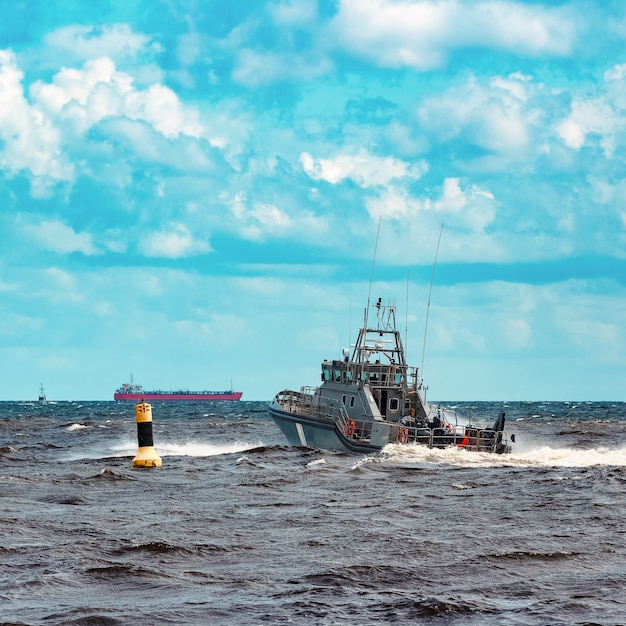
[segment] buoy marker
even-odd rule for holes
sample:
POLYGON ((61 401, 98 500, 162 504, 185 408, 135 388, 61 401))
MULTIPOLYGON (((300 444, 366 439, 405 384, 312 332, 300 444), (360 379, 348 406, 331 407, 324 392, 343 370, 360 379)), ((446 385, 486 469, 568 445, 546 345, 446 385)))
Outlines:
POLYGON ((153 443, 152 414, 152 408, 150 404, 141 401, 135 408, 137 426, 138 446, 138 452, 132 461, 132 467, 161 467, 163 461, 156 453, 153 443))

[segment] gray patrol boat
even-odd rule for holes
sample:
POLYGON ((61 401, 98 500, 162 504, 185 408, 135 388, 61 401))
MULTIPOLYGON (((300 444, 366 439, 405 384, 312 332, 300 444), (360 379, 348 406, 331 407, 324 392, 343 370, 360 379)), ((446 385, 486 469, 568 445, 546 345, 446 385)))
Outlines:
MULTIPOLYGON (((376 304, 376 324, 370 328, 366 308, 364 322, 352 351, 345 349, 341 360, 324 360, 322 364, 321 385, 317 387, 302 387, 300 391, 284 390, 278 393, 268 407, 270 414, 291 445, 346 452, 367 453, 378 451, 388 444, 423 445, 433 448, 456 446, 465 450, 503 454, 512 451, 505 433, 505 412, 500 413, 492 427, 481 427, 470 423, 460 424, 455 411, 427 403, 424 387, 417 368, 407 365, 400 333, 396 327, 396 309, 394 305, 382 305, 380 297, 376 304)), ((512 434, 509 441, 514 442, 516 438, 512 434)))

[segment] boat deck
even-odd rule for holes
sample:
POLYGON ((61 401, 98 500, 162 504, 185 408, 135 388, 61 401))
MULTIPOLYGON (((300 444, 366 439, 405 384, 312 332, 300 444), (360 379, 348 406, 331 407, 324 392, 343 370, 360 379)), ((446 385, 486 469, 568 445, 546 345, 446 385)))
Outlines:
POLYGON ((488 428, 481 428, 469 426, 454 428, 449 426, 445 428, 432 428, 416 426, 406 426, 401 422, 373 421, 369 419, 350 419, 342 405, 330 405, 325 403, 323 397, 310 392, 308 387, 299 392, 286 390, 276 395, 275 401, 282 410, 293 416, 299 416, 305 419, 313 419, 335 424, 337 431, 345 438, 356 443, 370 443, 376 423, 389 424, 394 428, 396 438, 388 443, 415 444, 433 448, 442 448, 453 446, 479 452, 492 452, 502 446, 503 432, 488 428))

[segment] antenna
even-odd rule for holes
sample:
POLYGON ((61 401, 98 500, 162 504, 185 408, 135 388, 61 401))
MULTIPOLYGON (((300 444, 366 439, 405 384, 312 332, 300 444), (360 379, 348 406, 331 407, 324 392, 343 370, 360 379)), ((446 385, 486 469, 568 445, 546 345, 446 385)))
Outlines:
POLYGON ((408 270, 407 273, 406 296, 405 311, 405 353, 408 354, 408 317, 409 295, 409 288, 410 270, 408 270))
POLYGON ((376 239, 374 252, 372 262, 369 285, 368 293, 367 306, 365 313, 365 329, 369 328, 368 327, 368 314, 370 306, 371 291, 375 261, 380 230, 382 219, 382 214, 379 218, 379 222, 378 226, 376 239))
POLYGON ((421 367, 422 379, 423 381, 424 365, 424 358, 426 346, 426 341, 428 321, 429 311, 430 307, 432 290, 434 278, 435 271, 439 249, 442 233, 444 225, 444 221, 442 220, 435 256, 432 271, 429 292, 426 316, 423 346, 421 367))
POLYGON ((349 299, 349 325, 348 344, 348 348, 350 348, 350 346, 352 339, 352 334, 351 327, 352 321, 351 319, 352 315, 352 311, 351 296, 349 299))

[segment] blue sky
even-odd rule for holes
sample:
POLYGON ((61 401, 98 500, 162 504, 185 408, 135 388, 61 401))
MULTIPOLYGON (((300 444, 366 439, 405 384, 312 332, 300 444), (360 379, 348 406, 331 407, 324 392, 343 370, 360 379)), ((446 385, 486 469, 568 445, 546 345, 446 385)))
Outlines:
POLYGON ((395 302, 412 363, 420 366, 430 280, 440 227, 444 223, 430 306, 424 370, 430 400, 623 400, 626 380, 626 8, 621 0, 553 1, 266 0, 242 1, 111 0, 91 4, 70 0, 42 0, 3 6, 0 42, 0 400, 35 399, 42 381, 51 400, 107 399, 131 376, 148 388, 239 389, 247 400, 269 400, 278 390, 317 384, 321 359, 338 357, 354 336, 365 307, 379 219, 381 223, 371 297, 395 302))

